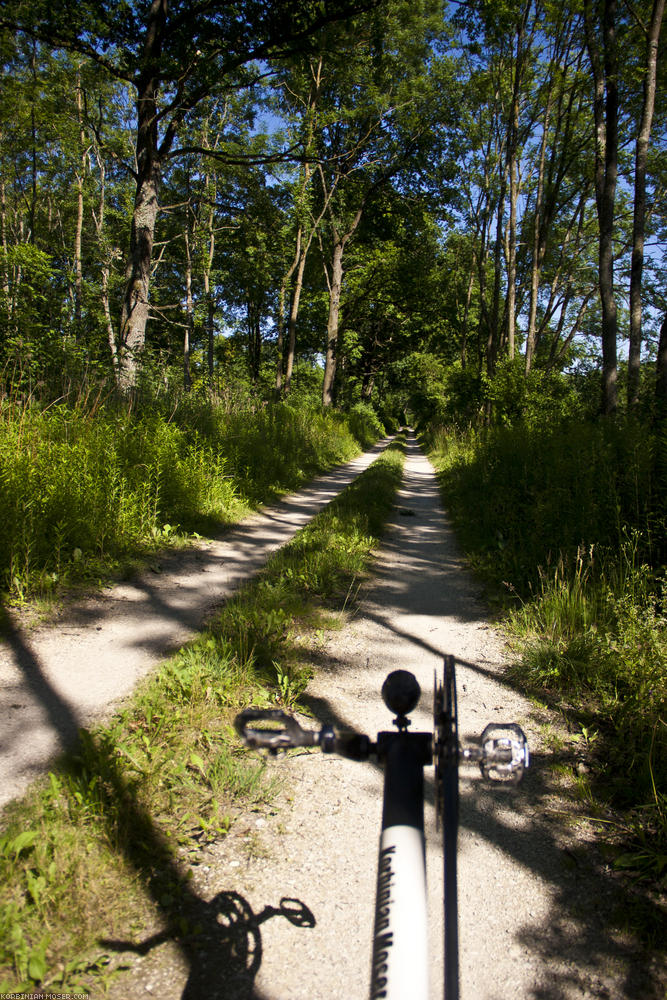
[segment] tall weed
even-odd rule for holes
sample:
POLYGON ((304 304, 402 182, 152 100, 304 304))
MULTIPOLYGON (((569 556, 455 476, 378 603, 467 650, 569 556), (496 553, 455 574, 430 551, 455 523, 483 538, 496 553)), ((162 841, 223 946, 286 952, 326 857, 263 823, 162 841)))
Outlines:
POLYGON ((523 660, 512 673, 517 682, 545 690, 566 703, 587 729, 597 731, 598 771, 616 806, 641 811, 642 837, 650 827, 655 848, 650 864, 665 856, 665 812, 658 791, 667 781, 667 613, 664 570, 666 527, 665 497, 656 476, 656 438, 632 420, 611 423, 571 422, 547 428, 518 427, 457 436, 436 428, 428 439, 440 474, 445 500, 473 565, 509 604, 508 628, 517 637, 523 660))
POLYGON ((383 430, 378 422, 283 404, 230 408, 204 396, 190 396, 167 408, 142 406, 139 410, 85 398, 72 406, 60 401, 45 408, 6 399, 0 403, 0 487, 4 512, 0 527, 0 588, 15 598, 55 588, 61 581, 110 570, 118 560, 166 541, 176 529, 210 533, 237 519, 250 508, 298 486, 315 473, 352 457, 383 430))

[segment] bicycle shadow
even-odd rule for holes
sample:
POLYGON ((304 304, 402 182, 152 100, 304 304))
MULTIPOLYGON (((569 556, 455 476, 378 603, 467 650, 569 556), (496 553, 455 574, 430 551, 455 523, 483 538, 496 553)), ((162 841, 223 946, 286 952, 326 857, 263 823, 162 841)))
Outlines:
POLYGON ((141 942, 103 939, 98 943, 112 951, 131 952, 143 956, 168 941, 177 942, 187 958, 189 965, 189 975, 180 1000, 200 1000, 205 997, 209 1000, 264 1000, 253 984, 262 962, 262 949, 261 924, 274 917, 283 917, 295 927, 310 928, 315 926, 315 916, 301 900, 283 897, 278 907, 268 905, 257 915, 246 899, 237 892, 222 891, 209 900, 190 900, 191 904, 181 918, 196 930, 185 935, 180 928, 172 927, 158 933, 141 942))
MULTIPOLYGON (((268 905, 258 914, 254 913, 248 901, 237 892, 222 891, 208 901, 197 894, 188 870, 183 869, 172 844, 149 812, 139 801, 132 782, 120 771, 115 744, 107 734, 81 731, 79 749, 63 759, 63 767, 82 796, 91 795, 91 775, 98 776, 94 791, 96 812, 107 839, 135 872, 154 905, 163 928, 143 942, 98 938, 100 946, 117 953, 130 952, 146 956, 159 945, 170 942, 176 947, 180 961, 173 963, 188 978, 181 995, 182 1000, 268 1000, 253 985, 262 960, 261 924, 274 917, 283 917, 297 928, 308 929, 316 925, 315 917, 307 905, 298 899, 283 897, 277 907, 268 905)), ((111 996, 127 997, 127 982, 118 981, 120 991, 111 996)), ((130 969, 132 980, 136 983, 136 972, 130 969)))

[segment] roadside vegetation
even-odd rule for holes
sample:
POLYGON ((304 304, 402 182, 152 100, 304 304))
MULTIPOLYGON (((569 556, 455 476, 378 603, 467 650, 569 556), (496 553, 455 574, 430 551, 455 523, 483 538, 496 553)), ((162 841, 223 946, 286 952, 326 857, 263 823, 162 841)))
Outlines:
POLYGON ((125 950, 118 942, 176 939, 185 952, 193 956, 206 934, 202 903, 192 888, 192 868, 203 845, 226 834, 239 810, 270 802, 275 790, 265 778, 261 760, 240 751, 231 723, 238 709, 249 704, 295 706, 311 675, 309 648, 320 630, 339 627, 358 590, 392 504, 402 474, 403 444, 399 438, 352 484, 269 562, 264 572, 229 602, 209 629, 184 648, 138 691, 131 706, 101 729, 82 733, 80 746, 22 799, 5 809, 5 832, 0 842, 0 933, 2 964, 0 991, 32 990, 36 985, 61 991, 102 987, 111 974, 114 949, 125 950))
POLYGON ((11 602, 50 595, 67 583, 97 581, 113 573, 127 572, 136 560, 156 548, 182 541, 189 533, 215 534, 254 508, 299 485, 317 473, 353 457, 384 434, 384 428, 371 408, 360 404, 345 414, 323 409, 310 401, 270 403, 246 394, 233 400, 217 399, 208 393, 144 394, 140 402, 120 401, 114 394, 103 400, 104 382, 93 391, 75 393, 75 399, 27 399, 23 393, 10 390, 0 402, 0 484, 4 510, 0 527, 0 590, 11 602))
POLYGON ((520 658, 510 673, 516 684, 563 712, 589 752, 593 815, 605 837, 615 845, 615 865, 659 885, 667 870, 667 579, 665 573, 667 526, 666 490, 659 456, 667 453, 665 432, 634 420, 594 421, 574 416, 545 419, 526 410, 525 418, 508 425, 465 431, 432 426, 425 439, 439 472, 445 502, 471 564, 500 602, 503 623, 520 658))

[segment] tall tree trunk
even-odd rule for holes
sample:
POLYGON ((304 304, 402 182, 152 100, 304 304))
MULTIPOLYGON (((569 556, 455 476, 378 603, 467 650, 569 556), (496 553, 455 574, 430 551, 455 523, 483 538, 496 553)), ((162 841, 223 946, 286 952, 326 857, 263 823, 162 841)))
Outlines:
POLYGON ((495 372, 501 337, 501 326, 500 307, 501 293, 504 211, 506 188, 506 178, 503 178, 497 205, 496 232, 494 251, 494 282, 491 314, 489 318, 487 335, 486 356, 487 375, 492 376, 495 372))
POLYGON ((628 408, 636 407, 639 396, 642 332, 642 285, 646 200, 646 172, 649 142, 655 101, 658 45, 665 4, 665 0, 654 0, 653 9, 647 39, 646 66, 643 85, 644 93, 641 121, 636 143, 633 228, 633 239, 630 286, 630 326, 628 372, 628 408))
MULTIPOLYGON (((210 207, 207 218, 208 249, 204 260, 203 275, 206 310, 207 365, 209 386, 213 386, 214 370, 215 316, 215 296, 211 284, 211 277, 215 255, 216 242, 215 231, 215 207, 217 196, 217 174, 214 170, 212 177, 207 176, 206 188, 209 193, 210 207)), ((208 137, 206 132, 204 138, 204 147, 208 149, 208 137)))
POLYGON ((125 283, 120 322, 120 359, 119 381, 122 389, 129 389, 134 386, 142 351, 145 345, 146 327, 149 315, 149 291, 153 246, 158 207, 160 168, 153 155, 154 149, 144 148, 139 161, 140 176, 137 185, 131 228, 130 251, 125 272, 125 283))
POLYGON ((474 276, 473 263, 471 260, 465 302, 461 332, 461 342, 460 353, 462 369, 465 370, 467 366, 467 345, 470 307, 472 299, 472 295, 474 284, 474 276))
POLYGON ((210 287, 210 275, 205 272, 204 279, 205 297, 207 309, 206 323, 207 345, 207 365, 209 386, 213 387, 214 373, 215 320, 215 303, 213 294, 210 287))
POLYGON ((83 123, 83 106, 80 76, 81 72, 77 71, 76 84, 76 104, 79 129, 81 168, 76 174, 77 208, 74 248, 75 290, 74 299, 74 308, 77 333, 79 333, 82 319, 83 280, 82 253, 82 242, 84 211, 84 180, 87 156, 86 147, 86 138, 83 123))
POLYGON ((510 203, 509 236, 508 283, 507 312, 508 358, 513 361, 515 353, 516 312, 516 231, 518 188, 518 180, 516 176, 517 166, 516 153, 512 152, 509 165, 510 173, 510 203))
POLYGON ((507 159, 509 175, 510 199, 508 265, 507 321, 508 355, 510 360, 514 360, 516 331, 517 211, 520 185, 518 155, 520 107, 520 96, 523 79, 524 51, 524 37, 526 22, 530 7, 529 1, 525 6, 516 29, 516 55, 510 120, 508 132, 508 155, 507 159))
POLYGON ((284 318, 285 302, 290 281, 294 272, 298 265, 301 255, 302 228, 299 224, 297 231, 296 245, 294 259, 282 279, 279 296, 277 323, 278 331, 276 376, 275 387, 279 397, 283 390, 284 339, 284 318))
POLYGON ((153 247, 158 210, 162 155, 169 150, 175 131, 169 131, 160 148, 158 141, 158 98, 160 82, 160 62, 166 22, 167 0, 152 0, 148 16, 142 63, 143 67, 136 83, 137 91, 136 189, 131 229, 129 253, 125 273, 125 285, 121 311, 119 345, 119 385, 122 391, 130 391, 135 386, 141 355, 145 345, 146 327, 149 315, 149 290, 153 247))
POLYGON ((289 394, 293 373, 296 343, 296 328, 307 256, 307 250, 311 242, 308 240, 308 246, 302 251, 292 295, 288 325, 288 340, 285 373, 285 392, 289 394))
POLYGON ((101 291, 100 296, 104 314, 108 340, 114 373, 118 371, 118 355, 114 330, 110 307, 108 286, 109 284, 110 264, 103 264, 101 271, 101 291))
POLYGON ((337 240, 334 244, 331 269, 327 331, 324 378, 322 394, 322 403, 324 407, 332 407, 334 400, 334 385, 336 373, 340 301, 343 273, 343 258, 345 243, 341 240, 337 240))
POLYGON ((184 233, 186 257, 185 283, 186 287, 186 320, 184 334, 183 365, 184 388, 185 392, 190 392, 192 385, 191 368, 190 364, 191 358, 191 351, 194 333, 194 303, 192 291, 192 268, 191 237, 189 229, 189 211, 184 233))
POLYGON ((584 10, 587 45, 593 71, 595 91, 594 110, 596 137, 595 172, 596 201, 599 224, 599 287, 602 315, 602 412, 608 415, 617 410, 617 313, 614 289, 613 232, 618 163, 618 59, 616 29, 617 0, 604 0, 602 29, 603 39, 603 57, 601 61, 593 23, 591 0, 584 0, 584 10))
POLYGON ((533 237, 530 292, 528 324, 525 351, 525 370, 527 374, 532 368, 533 358, 537 344, 536 330, 537 324, 537 310, 541 268, 546 250, 546 241, 541 238, 545 171, 546 148, 551 114, 552 90, 550 85, 542 130, 534 222, 533 227, 533 237))
POLYGON ((7 231, 7 213, 6 192, 4 176, 0 176, 0 243, 2 254, 2 290, 7 302, 7 309, 9 315, 10 299, 10 282, 7 231))
POLYGON ((656 372, 656 397, 657 407, 659 415, 667 420, 667 312, 661 325, 658 348, 656 372))

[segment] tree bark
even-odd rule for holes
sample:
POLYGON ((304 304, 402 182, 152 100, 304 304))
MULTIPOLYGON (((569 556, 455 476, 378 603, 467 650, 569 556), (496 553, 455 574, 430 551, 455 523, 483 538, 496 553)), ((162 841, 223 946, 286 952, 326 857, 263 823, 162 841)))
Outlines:
POLYGON ((658 348, 656 372, 656 398, 659 414, 667 419, 667 312, 661 325, 658 348))
POLYGON ((7 234, 7 211, 5 182, 4 177, 0 177, 0 245, 2 248, 2 289, 7 301, 7 309, 9 315, 10 299, 10 284, 7 234))
POLYGON ((587 45, 593 71, 595 91, 594 112, 596 135, 595 175, 596 201, 599 224, 599 288, 602 313, 602 412, 608 416, 617 410, 617 313, 614 289, 613 237, 615 200, 618 166, 618 59, 616 29, 617 0, 604 0, 602 32, 603 36, 603 57, 601 62, 595 34, 590 0, 584 0, 584 10, 587 45))
POLYGON ((284 390, 286 394, 290 392, 294 366, 296 342, 296 327, 307 257, 307 247, 301 255, 291 300, 290 313, 288 323, 288 340, 286 361, 284 390))
POLYGON ((161 153, 166 152, 173 138, 173 131, 164 141, 160 150, 158 139, 158 98, 160 82, 160 61, 166 22, 167 0, 151 0, 143 57, 143 68, 136 81, 137 91, 136 190, 132 220, 129 252, 125 273, 125 284, 120 321, 118 382, 122 391, 130 391, 135 385, 142 352, 145 345, 146 327, 149 316, 149 290, 153 247, 156 222, 159 206, 159 191, 161 175, 161 153))
POLYGON ((524 34, 530 4, 526 4, 516 29, 516 58, 514 68, 514 78, 508 137, 508 154, 507 159, 509 175, 510 201, 509 228, 507 314, 508 358, 513 361, 515 353, 516 326, 517 256, 517 207, 520 186, 518 157, 520 102, 524 60, 524 34))
POLYGON ((322 403, 325 408, 333 405, 334 399, 334 387, 336 371, 340 300, 343 274, 343 258, 345 243, 341 240, 337 240, 334 245, 333 251, 330 284, 329 307, 325 361, 325 368, 322 395, 322 403))
POLYGON ((188 219, 184 233, 186 256, 186 271, 185 275, 186 295, 186 320, 184 334, 183 365, 184 391, 189 392, 192 386, 191 365, 190 366, 191 351, 194 334, 194 303, 192 291, 192 265, 191 242, 189 227, 189 210, 188 219))
POLYGON ((80 74, 77 70, 76 87, 76 104, 79 129, 81 168, 76 174, 77 208, 74 249, 75 291, 74 311, 78 334, 80 328, 82 317, 83 283, 82 250, 82 243, 84 212, 84 180, 87 156, 86 151, 86 138, 83 123, 83 107, 80 78, 80 74))
POLYGON ((630 286, 630 325, 628 371, 628 408, 637 407, 639 395, 642 331, 642 284, 646 203, 646 173, 649 141, 652 123, 656 90, 658 44, 666 0, 654 0, 652 15, 647 38, 646 65, 643 87, 644 91, 641 121, 636 143, 633 225, 633 239, 630 286))
POLYGON ((534 354, 537 344, 536 334, 538 297, 541 271, 546 248, 546 241, 543 237, 542 219, 544 190, 546 149, 551 114, 552 88, 550 84, 542 131, 534 223, 533 228, 533 238, 528 326, 526 338, 525 357, 525 368, 526 374, 531 370, 534 354))

